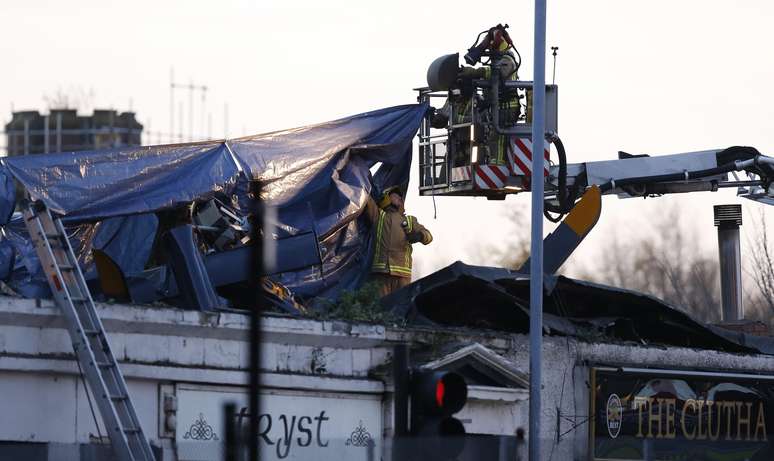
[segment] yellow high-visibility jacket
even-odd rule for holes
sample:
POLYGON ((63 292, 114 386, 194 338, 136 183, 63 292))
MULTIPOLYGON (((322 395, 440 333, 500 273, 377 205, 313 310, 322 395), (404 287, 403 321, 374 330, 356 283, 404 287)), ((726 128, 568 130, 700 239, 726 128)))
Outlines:
POLYGON ((425 245, 431 243, 432 235, 414 216, 406 215, 389 206, 386 210, 379 209, 375 202, 369 197, 365 212, 375 227, 375 248, 371 272, 384 273, 394 276, 411 277, 412 265, 412 247, 408 235, 417 232, 421 243, 425 245), (405 229, 401 224, 406 223, 405 229))

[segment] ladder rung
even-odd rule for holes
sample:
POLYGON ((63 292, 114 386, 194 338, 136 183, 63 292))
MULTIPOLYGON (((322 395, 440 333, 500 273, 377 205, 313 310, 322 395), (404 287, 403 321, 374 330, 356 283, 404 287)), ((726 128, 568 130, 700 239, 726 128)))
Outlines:
POLYGON ((116 366, 113 363, 109 362, 98 362, 100 361, 96 362, 96 365, 101 368, 108 368, 116 366))
POLYGON ((128 396, 124 395, 112 395, 111 394, 110 399, 114 401, 126 400, 128 396))
POLYGON ((141 432, 140 429, 131 427, 128 427, 123 429, 123 432, 128 433, 139 433, 141 432))
POLYGON ((70 299, 74 302, 83 302, 87 301, 87 298, 82 297, 78 296, 71 296, 70 299))
POLYGON ((45 237, 49 239, 60 239, 63 237, 59 234, 44 233, 45 237))
POLYGON ((74 268, 75 267, 69 264, 59 264, 59 269, 62 270, 73 270, 74 268))
POLYGON ((97 330, 84 329, 83 332, 85 335, 96 336, 100 334, 100 332, 101 331, 97 330))

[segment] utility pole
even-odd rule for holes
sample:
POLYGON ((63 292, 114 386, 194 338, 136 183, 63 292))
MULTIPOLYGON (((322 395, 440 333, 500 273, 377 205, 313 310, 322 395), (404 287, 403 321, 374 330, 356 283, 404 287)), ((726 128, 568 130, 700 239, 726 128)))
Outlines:
MULTIPOLYGON (((194 93, 198 91, 201 92, 201 109, 202 113, 201 117, 202 125, 201 129, 203 130, 206 95, 208 88, 206 85, 200 85, 196 84, 191 80, 188 84, 178 83, 174 82, 174 74, 171 70, 170 79, 170 133, 174 133, 174 89, 183 89, 189 91, 189 100, 188 141, 194 141, 194 93)), ((180 141, 182 141, 184 129, 183 125, 182 108, 182 102, 180 102, 180 120, 178 121, 179 127, 180 141)))
POLYGON ((194 85, 191 80, 189 87, 189 133, 188 140, 189 142, 193 141, 193 130, 194 122, 193 124, 194 114, 194 101, 193 97, 194 91, 194 85))
MULTIPOLYGON (((208 88, 205 84, 201 88, 201 96, 200 119, 200 127, 199 131, 201 138, 207 131, 206 120, 207 116, 206 105, 206 95, 208 88)), ((209 138, 209 136, 206 137, 209 138)))
POLYGON ((174 101, 174 88, 175 90, 174 81, 174 70, 172 67, 170 70, 170 119, 169 134, 170 138, 169 142, 174 144, 174 112, 175 108, 174 101))
POLYGON ((546 25, 546 0, 535 0, 534 51, 534 76, 533 80, 534 102, 534 113, 532 127, 532 143, 533 147, 531 181, 532 187, 532 196, 530 278, 530 358, 529 421, 529 461, 539 461, 541 454, 541 423, 542 325, 543 295, 543 248, 544 162, 543 149, 545 137, 545 69, 546 25))
POLYGON ((229 110, 228 105, 226 102, 224 105, 224 138, 228 140, 229 134, 229 130, 228 126, 229 118, 229 110))

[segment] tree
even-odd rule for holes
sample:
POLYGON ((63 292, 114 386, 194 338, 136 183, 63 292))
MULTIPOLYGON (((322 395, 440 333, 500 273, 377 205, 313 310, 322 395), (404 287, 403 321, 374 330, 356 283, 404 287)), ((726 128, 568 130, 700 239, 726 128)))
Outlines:
POLYGON ((95 96, 94 89, 87 90, 79 86, 71 86, 66 90, 60 87, 54 92, 44 95, 43 99, 49 109, 75 109, 83 112, 87 112, 93 109, 95 96))
MULTIPOLYGON (((591 267, 573 268, 583 279, 650 294, 663 300, 675 307, 686 311, 701 320, 715 322, 720 321, 720 305, 719 268, 715 256, 703 251, 696 235, 688 230, 683 213, 677 207, 671 207, 650 222, 650 230, 642 234, 648 237, 627 238, 623 240, 619 232, 614 233, 605 248, 599 250, 597 262, 591 267)), ((523 231, 529 226, 525 213, 516 209, 509 218, 513 229, 512 237, 504 246, 488 249, 487 253, 496 255, 494 260, 499 266, 514 269, 520 267, 529 256, 529 245, 528 234, 523 231)), ((561 269, 566 272, 570 267, 566 266, 561 269)), ((774 273, 771 287, 774 291, 774 273)))
POLYGON ((759 231, 747 237, 751 255, 750 261, 751 265, 745 268, 749 279, 754 280, 755 288, 753 296, 748 294, 745 305, 746 316, 753 316, 762 320, 766 323, 770 323, 771 314, 774 313, 774 259, 772 259, 774 249, 769 245, 768 231, 763 208, 760 208, 757 214, 753 215, 753 228, 759 231))
POLYGON ((512 207, 509 211, 508 221, 509 221, 509 231, 508 240, 499 245, 495 245, 488 243, 474 248, 473 253, 473 259, 483 264, 489 264, 510 269, 518 269, 528 259, 530 250, 529 235, 529 221, 524 213, 520 208, 512 207))
POLYGON ((686 311, 701 320, 715 322, 720 321, 719 268, 716 260, 702 251, 697 236, 683 223, 684 215, 675 207, 671 207, 650 222, 650 231, 643 234, 647 236, 630 239, 622 243, 619 236, 615 234, 612 244, 602 254, 600 264, 587 274, 596 281, 654 295, 673 306, 686 311))

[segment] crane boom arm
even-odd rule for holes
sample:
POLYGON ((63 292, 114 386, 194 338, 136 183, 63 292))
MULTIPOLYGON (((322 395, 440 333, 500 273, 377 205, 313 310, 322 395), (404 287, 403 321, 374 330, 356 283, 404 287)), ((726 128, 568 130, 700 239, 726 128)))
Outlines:
MULTIPOLYGON (((616 194, 623 198, 703 191, 714 191, 724 187, 740 187, 739 195, 755 200, 773 202, 774 192, 768 189, 774 177, 774 158, 763 155, 751 147, 734 146, 729 148, 658 156, 633 156, 619 152, 619 159, 571 164, 566 165, 566 183, 568 189, 582 192, 592 185, 599 186, 602 194, 616 194), (729 174, 733 176, 733 180, 729 180, 729 174)), ((561 171, 559 166, 553 166, 550 171, 548 200, 554 199, 561 193, 559 189, 561 171)), ((573 203, 574 196, 570 195, 569 203, 573 203)))

